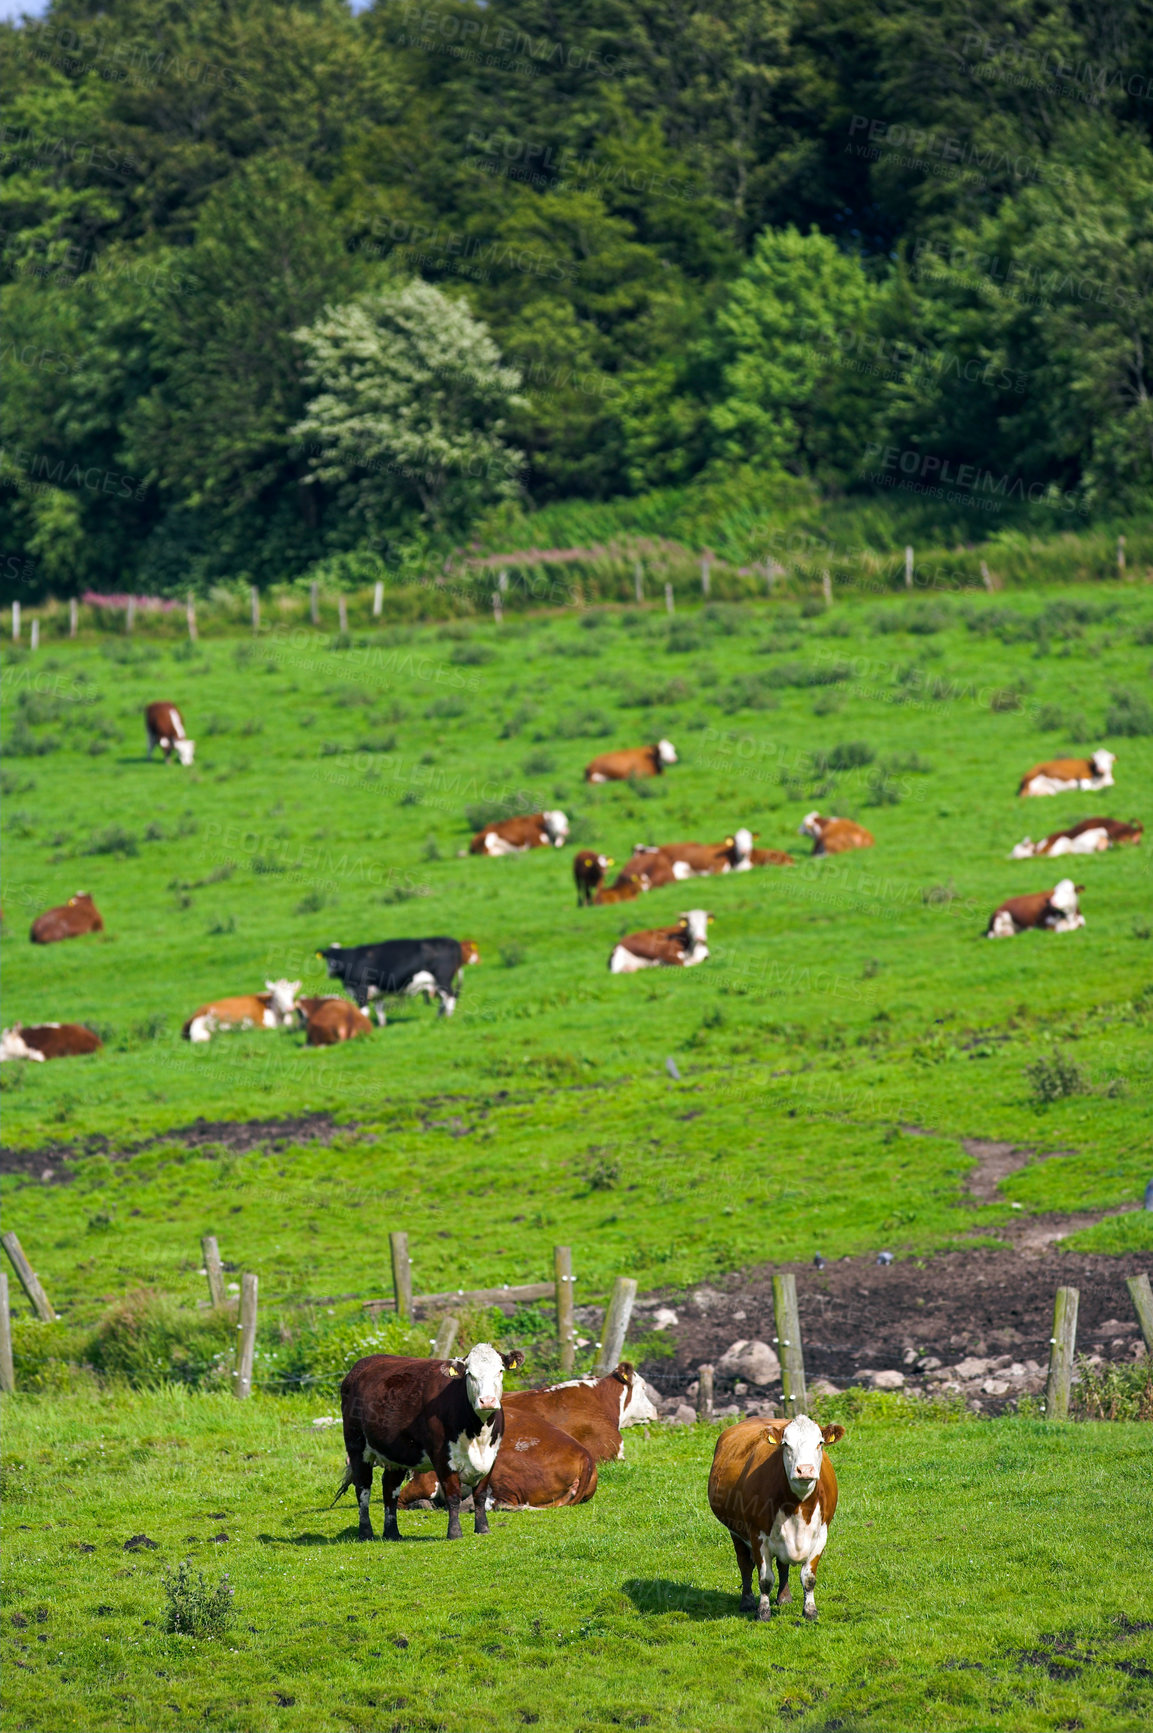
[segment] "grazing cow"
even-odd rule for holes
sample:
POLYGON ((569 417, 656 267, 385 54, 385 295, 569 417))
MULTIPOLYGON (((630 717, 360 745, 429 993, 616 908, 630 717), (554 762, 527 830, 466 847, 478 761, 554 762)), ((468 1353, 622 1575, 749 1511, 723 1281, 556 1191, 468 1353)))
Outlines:
POLYGON ((1112 770, 1116 760, 1115 755, 1100 748, 1088 758, 1069 758, 1053 760, 1035 766, 1020 780, 1018 796, 1044 796, 1073 791, 1096 791, 1114 785, 1112 770))
MULTIPOLYGON (((554 1508, 586 1502, 596 1493, 597 1465, 591 1452, 567 1433, 532 1412, 513 1412, 511 1395, 504 1396, 502 1406, 505 1422, 499 1450, 490 1474, 475 1488, 474 1508, 516 1510, 554 1508)), ((443 1497, 436 1475, 431 1471, 413 1478, 402 1490, 397 1503, 402 1508, 443 1497)))
POLYGON ((599 1462, 624 1457, 622 1430, 631 1425, 644 1424, 659 1418, 640 1377, 631 1363, 624 1361, 605 1377, 575 1379, 545 1389, 514 1392, 505 1398, 506 1413, 521 1417, 535 1414, 574 1438, 599 1462))
MULTIPOLYGON (((432 1469, 443 1488, 449 1510, 448 1539, 461 1538, 459 1515, 462 1483, 474 1487, 488 1475, 496 1460, 505 1424, 502 1402, 504 1372, 524 1364, 520 1349, 504 1355, 489 1344, 477 1344, 465 1359, 448 1362, 377 1354, 357 1361, 341 1383, 341 1401, 347 1465, 337 1498, 349 1484, 355 1486, 359 1505, 359 1540, 373 1539, 370 1508, 373 1465, 380 1464, 385 1519, 382 1539, 400 1540, 396 1515, 398 1489, 408 1474, 432 1469)), ((475 1502, 475 1533, 489 1532, 483 1499, 475 1502)))
POLYGON ((638 932, 627 935, 614 947, 609 960, 610 972, 627 973, 660 966, 694 966, 708 959, 707 926, 714 916, 703 910, 692 910, 683 914, 677 926, 638 932))
POLYGON ((0 1036, 0 1060, 25 1059, 40 1062, 51 1059, 87 1054, 100 1049, 103 1044, 100 1039, 91 1029, 79 1024, 48 1023, 35 1026, 15 1025, 0 1036))
POLYGON ((304 1013, 307 1032, 306 1045, 311 1046, 335 1045, 372 1032, 372 1024, 369 1018, 347 999, 339 996, 301 1001, 299 1007, 304 1013))
POLYGON ((1136 845, 1141 842, 1144 827, 1141 821, 1125 822, 1109 818, 1087 818, 1065 829, 1054 832, 1035 843, 1027 837, 1013 849, 1010 858, 1016 859, 1102 852, 1114 846, 1136 845))
POLYGON ((665 768, 678 762, 676 751, 668 740, 663 739, 653 745, 635 749, 625 749, 600 755, 585 768, 585 780, 590 783, 602 783, 610 781, 649 777, 662 774, 665 768))
POLYGON ((612 886, 599 886, 593 897, 593 903, 598 906, 609 905, 634 900, 643 892, 651 888, 647 875, 622 874, 612 886))
POLYGON ((579 850, 573 857, 573 873, 578 899, 578 907, 591 905, 596 892, 602 884, 607 870, 613 863, 610 856, 590 850, 579 850))
POLYGON ((31 942, 45 944, 60 941, 92 932, 102 932, 104 928, 103 920, 89 893, 78 893, 65 904, 46 911, 33 922, 30 933, 31 942))
POLYGON ((1011 898, 1000 904, 991 917, 985 936, 989 938, 1003 938, 1033 928, 1058 932, 1068 932, 1084 926, 1085 922, 1078 905, 1078 892, 1084 890, 1085 886, 1075 886, 1071 879, 1063 879, 1051 890, 1011 898))
POLYGON ((532 849, 551 846, 562 847, 567 842, 569 822, 563 811, 545 811, 540 813, 492 822, 477 833, 470 844, 470 853, 494 856, 521 853, 532 849))
POLYGON ((816 1620, 815 1577, 837 1505, 837 1480, 825 1449, 845 1435, 841 1424, 821 1427, 808 1416, 798 1415, 792 1421, 748 1419, 724 1431, 717 1442, 707 1490, 711 1510, 733 1539, 742 1586, 741 1611, 755 1611, 760 1622, 771 1619, 770 1591, 774 1559, 778 1578, 777 1609, 792 1600, 788 1582, 790 1564, 800 1564, 804 1618, 816 1620), (759 1598, 751 1592, 754 1567, 759 1578, 759 1598))
POLYGON ((173 705, 166 702, 156 702, 148 705, 145 712, 146 729, 148 737, 148 758, 151 759, 155 746, 160 745, 166 763, 175 751, 181 765, 189 767, 194 761, 195 742, 187 737, 180 711, 173 705))
MULTIPOLYGON (((316 955, 326 963, 330 977, 340 980, 362 1010, 373 1001, 391 995, 435 994, 440 999, 440 1015, 452 1015, 459 991, 459 976, 463 966, 481 962, 476 943, 443 937, 420 939, 399 939, 345 948, 336 942, 316 955)), ((383 1013, 377 1010, 378 1021, 383 1022, 383 1013)))
POLYGON ((813 856, 823 856, 874 846, 874 838, 871 833, 853 821, 841 818, 823 818, 815 810, 806 816, 799 828, 799 834, 814 838, 813 856))
POLYGON ((202 1006, 187 1020, 182 1029, 182 1037, 194 1043, 207 1042, 216 1032, 237 1029, 265 1028, 272 1029, 294 1027, 296 1022, 296 995, 302 982, 282 980, 266 982, 266 993, 236 996, 211 1001, 202 1006))

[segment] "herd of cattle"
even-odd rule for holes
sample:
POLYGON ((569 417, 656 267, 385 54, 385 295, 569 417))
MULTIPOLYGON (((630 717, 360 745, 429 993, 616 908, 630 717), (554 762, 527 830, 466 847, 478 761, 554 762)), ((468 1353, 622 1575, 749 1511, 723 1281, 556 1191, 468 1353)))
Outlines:
MULTIPOLYGON (((474 941, 435 937, 344 947, 336 942, 318 954, 342 992, 300 997, 301 981, 268 981, 264 993, 227 996, 207 1002, 187 1017, 181 1033, 192 1043, 204 1043, 223 1030, 304 1028, 309 1046, 330 1046, 370 1033, 372 1025, 366 1011, 372 1006, 379 1024, 386 1022, 383 1001, 395 995, 426 995, 446 1017, 455 1009, 463 968, 481 960, 474 941)), ((614 860, 597 849, 575 850, 572 868, 579 906, 600 906, 635 900, 650 890, 692 879, 796 864, 789 852, 756 846, 757 833, 740 826, 718 843, 639 844, 610 883, 607 876, 614 860)), ((674 925, 627 933, 612 946, 607 965, 617 975, 657 967, 691 967, 708 960, 707 928, 714 916, 696 907, 683 913, 674 925)), ((1047 890, 1009 897, 994 910, 985 932, 988 938, 1010 937, 1030 929, 1069 932, 1085 925, 1078 898, 1084 888, 1066 877, 1047 890)), ((471 839, 470 854, 495 857, 566 846, 571 824, 563 811, 549 810, 490 821, 471 839)), ((1011 859, 1088 854, 1142 841, 1143 823, 1091 816, 1033 842, 1028 836, 1011 850, 1011 859)), ((1036 765, 1020 780, 1018 795, 1029 797, 1112 788, 1115 755, 1101 748, 1086 758, 1063 758, 1036 765)), ((0 1034, 0 1059, 40 1060, 90 1053, 102 1044, 83 1024, 16 1025, 0 1034)), ((585 782, 595 784, 659 776, 679 761, 673 743, 664 738, 651 745, 601 754, 585 767, 585 782)), ((105 924, 90 894, 82 892, 33 921, 30 940, 42 945, 103 930, 105 924)), ((830 856, 876 845, 872 833, 849 818, 824 816, 815 809, 804 816, 798 833, 812 841, 814 856, 830 856)), ((144 711, 149 755, 156 749, 188 766, 196 750, 176 705, 157 701, 144 711)))

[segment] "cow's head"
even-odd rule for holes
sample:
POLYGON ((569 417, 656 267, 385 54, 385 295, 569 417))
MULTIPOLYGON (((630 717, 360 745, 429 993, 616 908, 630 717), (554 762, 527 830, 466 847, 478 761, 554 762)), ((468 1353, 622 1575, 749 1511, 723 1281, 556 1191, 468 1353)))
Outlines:
POLYGON ((679 918, 684 927, 687 934, 694 944, 704 944, 707 939, 707 926, 715 917, 711 912, 697 909, 682 913, 679 918))
POLYGON ((343 966, 342 947, 339 942, 333 942, 327 949, 316 953, 317 958, 325 962, 330 977, 343 979, 343 966))
POLYGON ((524 1363, 524 1353, 517 1349, 505 1355, 486 1342, 473 1347, 464 1359, 451 1362, 453 1374, 464 1378, 469 1402, 474 1412, 483 1417, 490 1415, 500 1409, 503 1393, 503 1378, 505 1370, 513 1370, 524 1363))
POLYGON ((562 846, 567 839, 569 831, 569 820, 563 811, 556 810, 543 812, 542 817, 547 834, 554 845, 558 847, 562 846))
POLYGON ((1014 847, 1011 853, 1010 859, 1022 859, 1031 858, 1036 854, 1037 846, 1027 836, 1023 841, 1014 847))
POLYGON ((295 998, 303 983, 299 980, 295 981, 281 980, 265 980, 265 986, 270 995, 270 1008, 278 1017, 287 1018, 292 1015, 295 1009, 295 998))
POLYGON ((87 906, 92 904, 92 897, 90 893, 77 893, 70 898, 68 906, 87 906))
POLYGON ((1116 759, 1115 755, 1104 749, 1098 749, 1093 753, 1091 758, 1094 774, 1101 776, 1110 775, 1116 759))
POLYGON ((644 1382, 632 1364, 626 1361, 619 1364, 610 1376, 621 1384, 622 1390, 619 1424, 620 1429, 633 1425, 646 1424, 659 1418, 657 1410, 649 1398, 644 1382))
POLYGON ((844 1436, 844 1429, 840 1424, 821 1427, 808 1416, 800 1415, 789 1422, 774 1422, 766 1429, 781 1447, 784 1471, 792 1493, 803 1502, 812 1492, 819 1480, 824 1448, 831 1445, 844 1436))
POLYGON ((664 765, 672 765, 678 762, 677 754, 671 742, 662 738, 657 744, 657 752, 660 762, 664 765))
POLYGON ((481 960, 479 948, 475 941, 467 940, 461 940, 461 962, 462 966, 466 965, 479 964, 481 960))
POLYGON ((1085 887, 1077 887, 1071 879, 1065 878, 1058 883, 1049 894, 1050 903, 1068 917, 1078 914, 1078 890, 1085 887))
POLYGON ((182 738, 173 742, 180 763, 184 766, 189 766, 193 763, 195 750, 195 743, 192 739, 182 738))
POLYGON ((29 1047, 22 1038, 20 1025, 16 1025, 12 1029, 3 1031, 0 1035, 0 1062, 21 1059, 29 1059, 35 1061, 43 1061, 45 1056, 37 1049, 29 1047))
POLYGON ((735 832, 728 845, 734 848, 738 860, 750 858, 754 844, 754 834, 747 827, 741 827, 735 832))
POLYGON ((798 834, 807 835, 815 839, 819 839, 823 822, 818 811, 814 810, 805 816, 799 828, 798 834))

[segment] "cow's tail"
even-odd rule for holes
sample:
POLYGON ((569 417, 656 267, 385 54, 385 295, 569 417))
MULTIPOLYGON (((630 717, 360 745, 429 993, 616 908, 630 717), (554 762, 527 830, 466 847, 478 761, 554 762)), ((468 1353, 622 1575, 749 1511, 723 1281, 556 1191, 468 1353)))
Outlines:
POLYGON ((343 1495, 349 1486, 353 1484, 354 1477, 350 1458, 346 1462, 343 1478, 331 1503, 328 1508, 333 1508, 343 1495))

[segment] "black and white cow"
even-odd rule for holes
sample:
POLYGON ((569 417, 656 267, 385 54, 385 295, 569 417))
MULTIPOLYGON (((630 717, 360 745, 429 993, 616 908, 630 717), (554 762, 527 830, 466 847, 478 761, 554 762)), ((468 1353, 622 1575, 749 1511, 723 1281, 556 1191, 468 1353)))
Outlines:
MULTIPOLYGON (((385 1517, 382 1539, 400 1540, 396 1513, 399 1488, 409 1474, 432 1470, 438 1478, 449 1509, 448 1539, 461 1538, 459 1514, 462 1483, 475 1488, 494 1468, 506 1419, 502 1407, 504 1372, 524 1364, 521 1350, 505 1354, 486 1343, 475 1345, 464 1360, 444 1361, 385 1355, 370 1356, 356 1362, 341 1384, 341 1404, 347 1463, 338 1498, 350 1484, 356 1488, 359 1506, 359 1540, 373 1540, 370 1510, 373 1467, 379 1464, 385 1517)), ((484 1499, 479 1499, 475 1509, 475 1533, 489 1532, 484 1499)))
MULTIPOLYGON (((326 963, 330 977, 338 979, 362 1009, 374 1001, 392 995, 424 993, 439 996, 441 1015, 452 1015, 459 989, 458 977, 463 966, 480 962, 479 949, 472 941, 435 937, 423 939, 398 939, 346 948, 335 942, 317 955, 326 963)), ((378 1022, 383 1023, 382 1008, 377 1009, 378 1022)))

